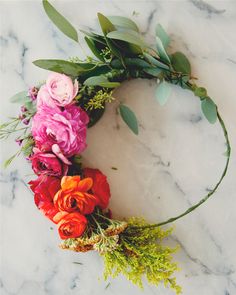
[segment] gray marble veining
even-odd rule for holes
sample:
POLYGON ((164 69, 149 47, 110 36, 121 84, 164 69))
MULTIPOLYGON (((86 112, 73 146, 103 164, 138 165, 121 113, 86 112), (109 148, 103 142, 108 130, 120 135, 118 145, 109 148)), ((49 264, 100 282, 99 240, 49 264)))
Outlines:
MULTIPOLYGON (((160 22, 172 37, 171 51, 180 50, 186 53, 191 61, 194 76, 199 77, 199 83, 206 87, 216 102, 228 128, 233 150, 228 174, 215 196, 194 213, 176 223, 173 235, 167 242, 171 245, 180 244, 180 249, 174 259, 180 263, 181 271, 177 273, 178 282, 183 286, 183 294, 194 295, 236 295, 236 257, 235 253, 236 233, 235 227, 236 219, 235 183, 236 169, 236 131, 235 127, 236 97, 235 79, 236 75, 236 1, 216 1, 194 0, 185 1, 125 0, 96 0, 53 1, 56 7, 78 28, 84 26, 94 29, 98 28, 95 18, 98 11, 108 15, 125 15, 132 18, 140 25, 142 33, 149 42, 153 43, 155 23, 160 22)), ((122 217, 136 215, 146 216, 153 221, 161 221, 182 211, 195 202, 211 188, 219 177, 225 161, 223 154, 225 147, 222 133, 218 123, 213 126, 209 125, 202 115, 198 100, 188 92, 173 86, 172 97, 165 107, 159 107, 154 98, 155 82, 137 80, 123 83, 116 93, 116 98, 130 105, 135 111, 139 119, 140 133, 138 137, 133 136, 116 114, 114 104, 109 105, 103 119, 88 132, 88 148, 83 156, 87 165, 98 168, 108 175, 112 193, 111 207, 115 216, 122 217), (110 169, 115 166, 118 170, 110 169)), ((0 295, 74 295, 106 294, 115 295, 125 294, 166 295, 174 293, 162 286, 158 288, 145 284, 144 292, 138 289, 122 277, 106 282, 97 279, 102 277, 102 261, 96 253, 79 254, 60 250, 57 246, 59 242, 55 227, 39 213, 34 204, 32 195, 27 186, 27 182, 33 177, 31 169, 23 158, 18 158, 9 168, 0 174, 1 201, 0 270, 0 295)), ((40 1, 22 1, 0 1, 0 38, 1 60, 0 71, 1 121, 18 113, 18 106, 10 104, 8 98, 17 92, 46 78, 47 72, 32 65, 32 61, 39 58, 67 58, 71 56, 85 57, 79 45, 63 36, 50 22, 43 11, 40 1)), ((17 147, 10 139, 1 143, 1 163, 16 151, 17 147)), ((81 44, 85 49, 82 37, 81 44)))

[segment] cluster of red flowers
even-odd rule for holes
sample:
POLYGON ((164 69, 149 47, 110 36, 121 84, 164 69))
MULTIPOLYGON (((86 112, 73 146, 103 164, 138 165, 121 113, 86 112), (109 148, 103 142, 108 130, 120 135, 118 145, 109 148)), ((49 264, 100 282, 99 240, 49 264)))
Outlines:
POLYGON ((84 175, 84 179, 79 176, 63 176, 61 179, 53 176, 40 175, 36 180, 29 182, 31 188, 35 195, 35 202, 37 206, 43 213, 47 217, 57 225, 60 237, 63 239, 80 237, 85 230, 87 225, 87 220, 86 215, 91 214, 94 210, 95 206, 105 209, 108 205, 110 196, 110 189, 105 175, 96 169, 85 168, 83 171, 84 175))

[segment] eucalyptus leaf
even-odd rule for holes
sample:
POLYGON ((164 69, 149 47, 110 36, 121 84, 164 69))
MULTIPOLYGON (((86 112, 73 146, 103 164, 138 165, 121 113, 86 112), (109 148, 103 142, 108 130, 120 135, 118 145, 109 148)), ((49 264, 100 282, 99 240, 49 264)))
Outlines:
POLYGON ((130 19, 126 17, 120 16, 107 16, 107 17, 111 22, 113 24, 117 27, 119 27, 131 30, 138 32, 139 32, 139 30, 135 22, 130 19))
POLYGON ((170 42, 170 39, 168 35, 160 24, 159 23, 156 27, 156 36, 159 37, 159 38, 161 41, 165 49, 167 48, 170 42))
POLYGON ((171 63, 170 59, 164 47, 160 38, 158 37, 156 37, 156 44, 158 53, 161 59, 169 64, 171 63))
POLYGON ((107 17, 100 13, 97 14, 100 25, 103 32, 105 36, 110 32, 115 31, 116 29, 115 27, 107 17))
POLYGON ((77 42, 78 42, 78 36, 77 32, 73 26, 65 19, 65 17, 60 14, 47 0, 43 0, 43 6, 46 13, 50 19, 57 27, 60 30, 68 37, 77 42))
POLYGON ((27 91, 24 91, 17 93, 13 96, 10 98, 10 102, 13 103, 26 103, 24 102, 29 101, 28 91, 27 93, 27 91))
MULTIPOLYGON (((124 58, 124 62, 127 67, 144 68, 150 68, 150 64, 149 64, 144 60, 140 58, 124 58)), ((123 66, 120 60, 116 59, 113 59, 111 63, 111 66, 117 69, 119 69, 123 68, 123 66)))
POLYGON ((152 65, 160 68, 168 70, 169 68, 169 66, 158 60, 154 58, 154 57, 147 53, 145 53, 143 54, 145 59, 152 65))
POLYGON ((4 162, 3 166, 5 167, 3 168, 6 168, 10 165, 17 155, 18 154, 15 154, 12 156, 4 162))
POLYGON ((172 54, 171 58, 171 62, 173 67, 177 72, 182 72, 180 73, 191 75, 191 66, 189 61, 186 56, 182 53, 181 52, 177 52, 173 54, 172 54))
POLYGON ((199 97, 202 98, 206 97, 207 95, 207 90, 205 88, 201 87, 197 87, 194 91, 194 94, 199 97))
POLYGON ((99 86, 107 88, 114 88, 119 86, 121 84, 118 82, 110 82, 106 77, 101 75, 102 76, 97 76, 91 77, 86 80, 85 79, 84 85, 89 86, 99 86))
POLYGON ((88 32, 84 30, 80 30, 80 32, 81 32, 85 35, 89 37, 95 41, 102 44, 102 45, 106 45, 106 41, 104 36, 99 35, 92 32, 88 32))
POLYGON ((41 68, 52 71, 60 73, 63 73, 67 75, 75 77, 79 75, 82 72, 89 70, 89 67, 85 66, 75 63, 63 60, 49 59, 42 60, 44 59, 40 60, 37 60, 33 62, 33 64, 41 68))
POLYGON ((119 40, 124 41, 129 43, 134 44, 141 47, 142 48, 146 47, 146 45, 144 41, 142 39, 140 35, 133 31, 113 31, 107 34, 107 38, 119 40))
POLYGON ((132 110, 127 106, 123 104, 120 104, 119 108, 120 114, 123 120, 132 131, 137 135, 138 135, 138 124, 136 116, 132 110))
POLYGON ((152 76, 157 77, 163 72, 162 69, 158 68, 144 68, 143 71, 148 74, 152 76))
POLYGON ((91 39, 86 36, 85 35, 85 40, 88 46, 94 55, 100 60, 104 62, 105 62, 104 58, 103 57, 100 53, 100 52, 96 46, 93 40, 91 39))
POLYGON ((207 120, 212 124, 214 124, 216 122, 217 118, 217 108, 215 104, 211 98, 209 97, 207 97, 201 101, 201 105, 202 111, 207 120))
POLYGON ((163 106, 167 101, 170 96, 171 92, 171 87, 169 83, 164 80, 157 86, 155 93, 155 96, 160 105, 163 106))

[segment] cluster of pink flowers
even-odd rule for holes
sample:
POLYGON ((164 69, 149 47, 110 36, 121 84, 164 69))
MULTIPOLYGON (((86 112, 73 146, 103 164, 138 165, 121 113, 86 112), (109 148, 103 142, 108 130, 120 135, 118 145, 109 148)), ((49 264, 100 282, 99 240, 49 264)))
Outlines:
POLYGON ((102 209, 106 209, 108 205, 110 197, 110 189, 105 175, 100 171, 96 169, 84 168, 82 175, 68 175, 70 171, 68 166, 73 164, 73 156, 82 153, 86 147, 86 132, 89 119, 88 114, 75 104, 75 97, 79 91, 78 82, 73 82, 71 78, 63 74, 53 73, 48 78, 46 82, 40 89, 34 88, 30 88, 29 95, 36 104, 37 111, 32 120, 32 127, 31 132, 35 143, 32 154, 29 159, 32 164, 32 168, 38 178, 29 182, 31 189, 34 193, 35 204, 44 215, 57 225, 58 231, 61 239, 74 238, 80 237, 84 232, 88 224, 87 215, 91 214, 97 206, 102 209))
POLYGON ((88 115, 79 107, 74 104, 73 101, 78 92, 79 88, 77 79, 73 84, 72 79, 64 74, 52 73, 49 76, 46 82, 39 90, 37 94, 37 111, 32 120, 32 135, 35 141, 34 153, 30 158, 34 172, 38 175, 44 174, 54 176, 62 176, 67 174, 68 167, 71 163, 70 158, 75 155, 81 153, 86 147, 86 131, 89 120, 88 115))

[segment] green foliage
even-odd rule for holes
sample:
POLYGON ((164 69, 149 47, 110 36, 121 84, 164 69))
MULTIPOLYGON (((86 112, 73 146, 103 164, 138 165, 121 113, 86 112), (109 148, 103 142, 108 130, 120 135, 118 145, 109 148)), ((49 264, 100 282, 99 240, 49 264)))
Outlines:
POLYGON ((156 36, 159 37, 159 38, 161 41, 165 49, 167 48, 170 42, 170 38, 169 37, 163 28, 159 23, 156 27, 156 36))
POLYGON ((144 53, 143 55, 144 57, 151 65, 162 69, 169 70, 169 66, 159 60, 158 60, 151 55, 147 53, 144 53))
POLYGON ((97 14, 100 25, 104 35, 106 36, 109 32, 115 31, 116 29, 115 27, 112 23, 107 17, 100 13, 97 14))
MULTIPOLYGON (((150 68, 150 64, 148 63, 144 60, 140 58, 125 58, 124 57, 123 62, 128 68, 132 67, 133 68, 137 68, 141 69, 145 68, 150 68)), ((112 67, 116 69, 122 69, 124 67, 120 60, 117 59, 113 59, 111 62, 112 67)))
POLYGON ((28 92, 27 91, 23 91, 21 92, 20 92, 11 97, 10 100, 11 103, 25 103, 25 102, 30 100, 28 94, 28 92))
POLYGON ((205 88, 201 87, 196 87, 194 91, 194 94, 200 98, 205 98, 207 95, 207 90, 205 88))
POLYGON ((181 72, 181 73, 190 75, 191 73, 191 66, 189 61, 186 56, 182 53, 181 52, 177 52, 173 54, 172 54, 171 58, 171 62, 173 67, 177 72, 181 72))
POLYGON ((105 62, 105 58, 104 60, 103 56, 97 47, 96 48, 95 41, 93 39, 89 38, 86 36, 85 35, 85 40, 88 46, 94 55, 100 60, 104 62, 105 62))
POLYGON ((102 109, 105 107, 105 103, 111 103, 114 99, 112 95, 114 91, 110 90, 105 91, 107 90, 100 89, 102 90, 98 90, 94 96, 88 102, 86 106, 86 109, 89 110, 98 109, 102 109))
POLYGON ((138 135, 138 124, 137 119, 133 111, 127 106, 123 104, 120 104, 119 108, 120 114, 122 118, 129 128, 137 135, 138 135))
POLYGON ((141 37, 137 32, 131 31, 113 31, 107 34, 107 38, 123 41, 139 46, 142 48, 145 48, 146 46, 145 42, 143 41, 141 37))
POLYGON ((46 13, 51 20, 58 28, 60 30, 68 37, 77 42, 78 42, 78 36, 77 32, 73 26, 54 8, 47 0, 43 0, 43 6, 46 13))
POLYGON ((201 105, 202 111, 208 121, 212 124, 214 124, 216 122, 217 118, 217 108, 215 104, 211 98, 209 97, 207 97, 201 101, 201 105))
POLYGON ((52 71, 60 73, 63 73, 70 76, 75 77, 79 76, 80 74, 89 70, 95 66, 93 65, 82 63, 80 64, 68 61, 63 60, 51 59, 40 59, 42 60, 37 60, 33 62, 33 64, 41 68, 52 71))
POLYGON ((101 75, 102 76, 96 76, 88 78, 84 83, 84 85, 89 86, 99 86, 107 88, 115 88, 119 86, 121 84, 118 82, 110 82, 105 76, 101 75))
POLYGON ((135 22, 134 23, 131 19, 121 16, 107 16, 107 17, 114 26, 115 24, 116 28, 118 28, 132 30, 138 32, 139 32, 138 26, 137 26, 135 22))
POLYGON ((159 103, 161 106, 165 104, 170 96, 171 92, 171 87, 169 83, 164 80, 157 86, 155 93, 156 99, 159 103))
POLYGON ((172 63, 171 62, 170 59, 168 55, 160 38, 158 37, 156 37, 156 41, 157 51, 162 60, 168 64, 172 63))
POLYGON ((105 280, 109 277, 115 278, 122 273, 128 280, 142 288, 143 287, 142 280, 144 276, 147 278, 148 282, 157 286, 161 283, 163 283, 167 286, 175 290, 176 294, 181 294, 181 287, 176 284, 176 280, 173 276, 174 273, 178 268, 176 263, 172 262, 172 255, 177 249, 172 249, 161 244, 162 240, 170 234, 172 230, 163 231, 159 227, 145 228, 145 226, 150 225, 142 219, 138 218, 133 218, 128 221, 128 226, 126 230, 120 234, 118 247, 109 252, 105 252, 103 255, 105 268, 104 273, 105 280))

